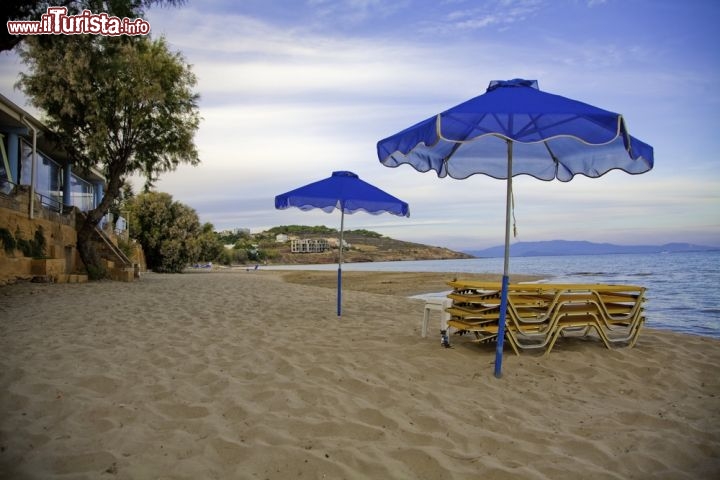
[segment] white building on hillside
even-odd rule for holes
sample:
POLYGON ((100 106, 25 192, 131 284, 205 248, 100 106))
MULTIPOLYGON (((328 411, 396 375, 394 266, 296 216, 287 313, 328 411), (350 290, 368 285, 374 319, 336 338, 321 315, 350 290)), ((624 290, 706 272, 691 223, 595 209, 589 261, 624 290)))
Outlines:
POLYGON ((329 246, 326 239, 293 239, 291 242, 291 253, 321 253, 328 250, 329 246))

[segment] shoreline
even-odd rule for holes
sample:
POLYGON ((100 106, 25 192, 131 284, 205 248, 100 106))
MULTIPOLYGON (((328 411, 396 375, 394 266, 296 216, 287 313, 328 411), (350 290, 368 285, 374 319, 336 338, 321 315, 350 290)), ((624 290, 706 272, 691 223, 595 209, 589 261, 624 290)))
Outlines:
MULTIPOLYGON (((388 295, 412 296, 437 293, 450 290, 447 282, 459 279, 478 281, 501 281, 503 275, 488 273, 413 272, 380 271, 342 271, 343 290, 349 290, 388 295)), ((311 286, 316 286, 335 289, 337 285, 337 270, 264 270, 260 269, 257 273, 262 272, 276 272, 285 282, 311 286)), ((510 276, 513 282, 525 282, 541 280, 545 277, 534 275, 523 275, 519 274, 510 276)))
MULTIPOLYGON (((25 479, 160 478, 348 478, 417 478, 574 479, 580 471, 586 478, 643 478, 676 479, 715 478, 720 472, 720 378, 715 374, 720 360, 720 340, 644 328, 635 347, 608 350, 594 340, 561 339, 548 356, 505 354, 503 379, 493 377, 494 345, 478 345, 463 337, 453 337, 451 349, 442 348, 437 334, 420 337, 424 302, 397 294, 370 293, 361 289, 395 289, 400 280, 386 277, 346 278, 359 284, 345 290, 343 316, 336 316, 334 291, 309 278, 310 285, 287 282, 275 271, 222 271, 175 274, 144 274, 135 283, 95 282, 84 284, 16 284, 0 288, 0 448, 0 477, 25 479)), ((432 281, 420 274, 415 284, 425 288, 432 281)))

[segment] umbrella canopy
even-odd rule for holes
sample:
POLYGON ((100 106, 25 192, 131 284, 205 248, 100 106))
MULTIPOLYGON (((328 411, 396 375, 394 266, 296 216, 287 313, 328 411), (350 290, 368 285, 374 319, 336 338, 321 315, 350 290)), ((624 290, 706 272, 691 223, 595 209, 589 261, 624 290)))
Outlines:
POLYGON ((502 353, 507 299, 512 183, 512 176, 525 174, 544 180, 570 181, 577 174, 595 178, 617 168, 633 175, 649 171, 653 165, 653 150, 651 146, 631 136, 621 115, 561 96, 540 91, 536 80, 515 79, 507 81, 492 81, 485 93, 436 115, 378 142, 377 149, 380 162, 391 168, 407 163, 423 173, 434 169, 438 176, 464 179, 475 174, 483 174, 500 179, 507 179, 505 254, 501 308, 495 367, 495 376, 501 376, 502 353))
POLYGON ((337 290, 337 314, 341 317, 342 291, 342 263, 344 220, 344 215, 362 211, 375 215, 383 213, 388 213, 399 216, 410 217, 409 207, 407 203, 362 180, 354 172, 344 171, 335 171, 330 177, 298 188, 275 197, 275 209, 284 209, 295 207, 305 211, 317 208, 329 213, 336 209, 341 211, 340 245, 339 252, 337 290))

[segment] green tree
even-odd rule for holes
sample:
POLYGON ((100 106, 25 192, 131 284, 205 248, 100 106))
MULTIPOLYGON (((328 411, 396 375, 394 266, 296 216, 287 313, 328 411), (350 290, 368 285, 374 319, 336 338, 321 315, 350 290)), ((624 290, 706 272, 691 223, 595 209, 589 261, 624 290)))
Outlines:
POLYGON ((220 255, 218 261, 224 265, 243 264, 247 263, 248 259, 247 255, 247 251, 244 249, 233 248, 231 249, 223 249, 223 251, 220 255))
POLYGON ((106 192, 100 204, 88 213, 78 232, 78 252, 93 278, 104 277, 106 273, 91 241, 96 226, 119 195, 126 178, 132 174, 142 174, 150 186, 161 173, 174 170, 181 162, 196 165, 199 161, 193 138, 199 124, 198 95, 192 91, 197 79, 180 54, 170 52, 164 39, 154 40, 147 37, 109 37, 85 35, 30 37, 21 46, 20 53, 31 72, 22 74, 18 84, 30 98, 33 104, 45 112, 47 125, 55 134, 59 143, 69 155, 76 169, 97 168, 104 172, 107 182, 106 192))
POLYGON ((249 241, 251 237, 250 234, 243 231, 237 232, 225 232, 217 233, 219 240, 224 244, 234 244, 241 240, 245 240, 249 241))
POLYGON ((269 228, 266 233, 273 236, 277 234, 287 234, 300 235, 304 234, 319 235, 333 235, 339 233, 337 229, 331 228, 324 226, 291 225, 286 225, 269 228))
POLYGON ((206 223, 202 225, 200 234, 198 238, 200 246, 199 260, 210 261, 220 260, 225 249, 223 244, 217 234, 214 230, 214 226, 210 223, 206 223))
POLYGON ((212 231, 212 224, 207 224, 201 227, 197 214, 193 209, 179 202, 175 202, 170 194, 151 191, 138 195, 128 202, 128 208, 130 212, 130 232, 132 237, 138 240, 144 251, 148 268, 154 271, 176 273, 182 270, 199 259, 203 250, 203 236, 208 230, 212 231))

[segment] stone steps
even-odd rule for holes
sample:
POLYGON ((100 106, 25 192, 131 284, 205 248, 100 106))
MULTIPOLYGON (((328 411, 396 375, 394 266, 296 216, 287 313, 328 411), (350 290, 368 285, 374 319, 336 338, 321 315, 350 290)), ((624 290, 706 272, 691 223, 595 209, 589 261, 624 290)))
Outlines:
POLYGON ((84 274, 57 274, 55 275, 34 275, 31 280, 31 282, 36 283, 88 283, 88 275, 84 274))

